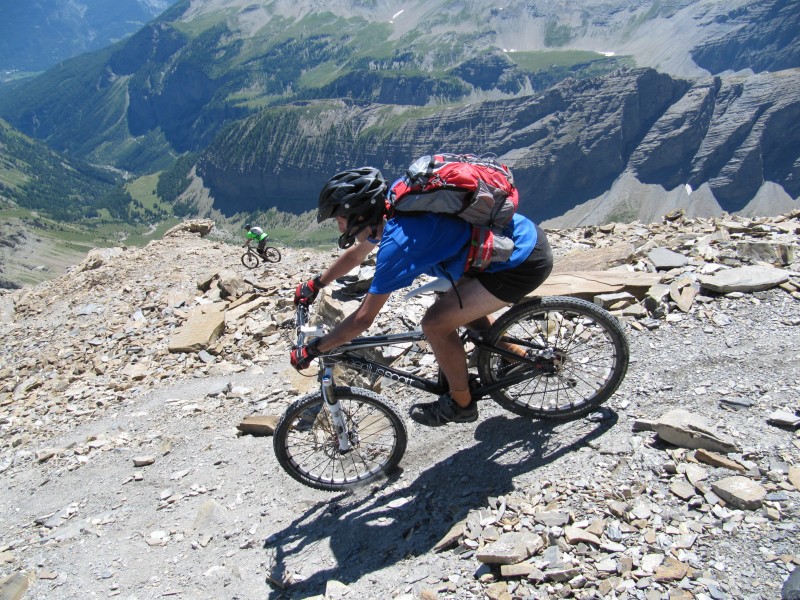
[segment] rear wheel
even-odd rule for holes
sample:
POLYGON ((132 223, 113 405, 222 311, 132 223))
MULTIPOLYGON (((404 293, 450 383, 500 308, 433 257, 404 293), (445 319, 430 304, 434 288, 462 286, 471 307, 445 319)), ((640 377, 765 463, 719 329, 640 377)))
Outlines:
POLYGON ((281 253, 277 248, 273 247, 265 247, 265 259, 267 262, 274 263, 280 262, 281 258, 281 253))
POLYGON ((257 267, 259 263, 259 259, 253 252, 249 251, 241 256, 241 261, 244 266, 249 269, 253 269, 257 267))
POLYGON ((513 307, 498 319, 484 337, 489 344, 503 348, 527 351, 527 357, 516 360, 484 348, 479 348, 478 369, 484 386, 507 379, 509 385, 491 393, 491 397, 506 409, 520 415, 544 419, 573 419, 588 413, 606 401, 620 385, 628 366, 629 350, 625 334, 616 318, 596 305, 582 299, 566 297, 546 297, 533 299, 513 307))
POLYGON ((351 447, 347 452, 341 452, 333 424, 325 407, 321 391, 302 397, 291 405, 277 424, 273 437, 274 450, 279 463, 288 474, 305 485, 322 490, 334 491, 356 487, 383 477, 397 467, 406 449, 407 432, 403 421, 394 408, 386 403, 376 393, 363 389, 336 385, 334 392, 340 404, 345 421, 351 447))

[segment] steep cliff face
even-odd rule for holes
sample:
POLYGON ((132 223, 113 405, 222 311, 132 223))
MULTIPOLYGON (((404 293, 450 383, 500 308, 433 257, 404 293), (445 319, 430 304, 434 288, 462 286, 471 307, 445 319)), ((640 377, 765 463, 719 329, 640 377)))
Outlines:
POLYGON ((800 192, 800 70, 740 79, 709 78, 692 83, 647 69, 622 71, 603 79, 564 82, 542 94, 440 110, 414 117, 411 108, 337 103, 305 105, 266 113, 233 127, 220 136, 200 160, 199 171, 216 201, 216 208, 229 214, 274 206, 295 212, 314 209, 319 188, 330 175, 349 166, 376 165, 390 178, 400 175, 415 156, 442 149, 496 154, 512 166, 521 195, 521 211, 541 220, 555 217, 604 194, 622 175, 662 188, 665 193, 688 184, 693 190, 707 184, 720 208, 734 213, 754 199, 765 182, 774 182, 794 199, 800 192), (398 127, 390 126, 400 120, 406 121, 398 127))
POLYGON ((800 64, 800 6, 796 0, 769 0, 765 2, 753 3, 737 9, 732 9, 728 15, 720 15, 717 20, 735 26, 734 30, 726 34, 699 44, 690 54, 697 64, 713 73, 720 73, 727 70, 751 69, 756 72, 782 70, 794 67, 800 64))
POLYGON ((669 0, 588 0, 578 5, 567 0, 422 2, 347 0, 279 0, 257 3, 247 0, 182 0, 133 36, 105 50, 64 62, 36 79, 0 87, 0 114, 23 132, 69 154, 141 175, 163 170, 183 151, 205 151, 198 166, 221 211, 229 213, 272 207, 295 211, 312 208, 321 183, 339 168, 368 163, 379 165, 390 178, 400 174, 415 156, 440 149, 498 153, 514 167, 523 196, 523 210, 547 219, 603 196, 621 178, 666 190, 707 188, 706 202, 718 210, 743 211, 771 181, 791 200, 799 194, 797 73, 788 71, 736 79, 729 74, 800 66, 800 15, 796 0, 669 0), (622 71, 603 79, 594 77, 633 63, 653 68, 622 71))
POLYGON ((800 151, 800 125, 797 120, 800 115, 800 95, 797 91, 800 80, 797 70, 771 75, 761 75, 744 79, 710 79, 699 82, 655 124, 631 159, 630 166, 641 182, 661 184, 669 190, 684 182, 695 189, 707 182, 722 209, 731 212, 739 211, 753 199, 765 181, 779 183, 792 198, 800 195, 796 164, 800 151))

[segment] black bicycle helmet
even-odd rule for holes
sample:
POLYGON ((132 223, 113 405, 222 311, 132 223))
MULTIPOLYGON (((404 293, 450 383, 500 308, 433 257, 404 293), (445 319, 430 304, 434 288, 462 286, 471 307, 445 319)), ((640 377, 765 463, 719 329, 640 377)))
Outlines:
POLYGON ((320 193, 317 220, 319 222, 340 216, 347 217, 347 229, 339 239, 340 249, 349 247, 354 243, 356 235, 368 227, 376 227, 384 215, 387 184, 380 171, 372 167, 362 167, 337 173, 327 182, 320 193))

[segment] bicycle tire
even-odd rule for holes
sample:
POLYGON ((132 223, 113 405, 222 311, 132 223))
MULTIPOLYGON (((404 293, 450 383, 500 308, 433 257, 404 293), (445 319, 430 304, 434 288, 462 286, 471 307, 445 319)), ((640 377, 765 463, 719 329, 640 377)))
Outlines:
POLYGON ((395 409, 375 393, 365 389, 346 386, 336 386, 334 391, 345 417, 353 448, 342 455, 320 391, 304 396, 290 405, 276 426, 273 436, 274 451, 279 464, 294 479, 312 488, 330 491, 338 491, 358 487, 388 475, 397 467, 406 449, 407 435, 405 424, 395 409))
POLYGON ((249 269, 255 269, 259 264, 259 259, 253 252, 249 251, 241 256, 241 261, 244 266, 249 269))
POLYGON ((280 262, 281 258, 281 253, 277 248, 273 247, 266 247, 264 255, 267 262, 274 263, 280 262))
MULTIPOLYGON (((491 393, 492 399, 509 411, 519 415, 540 419, 571 420, 586 414, 604 403, 616 390, 624 378, 629 363, 629 348, 624 331, 615 317, 595 304, 578 298, 553 296, 532 299, 512 307, 495 322, 484 337, 489 344, 514 343, 524 347, 552 349, 556 357, 549 372, 544 373, 526 364, 517 366, 517 372, 534 371, 531 377, 491 393)), ((497 353, 480 347, 477 359, 479 374, 484 385, 492 384, 508 376, 513 365, 497 353)))

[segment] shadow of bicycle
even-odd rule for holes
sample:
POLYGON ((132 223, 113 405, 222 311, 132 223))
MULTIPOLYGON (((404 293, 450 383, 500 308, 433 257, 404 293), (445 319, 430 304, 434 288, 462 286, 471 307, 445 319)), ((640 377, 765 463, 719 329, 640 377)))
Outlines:
POLYGON ((408 558, 429 552, 457 522, 465 518, 470 511, 485 507, 489 498, 507 494, 518 488, 513 479, 536 470, 585 445, 613 427, 619 416, 610 411, 609 418, 599 422, 581 420, 559 424, 540 422, 518 417, 496 416, 481 422, 475 430, 476 444, 426 468, 416 479, 404 485, 392 482, 366 490, 339 494, 327 502, 315 504, 284 528, 267 539, 264 546, 269 554, 272 581, 287 581, 283 589, 275 585, 268 597, 272 600, 299 598, 324 594, 327 581, 334 579, 346 584, 355 582, 371 573, 408 558))

